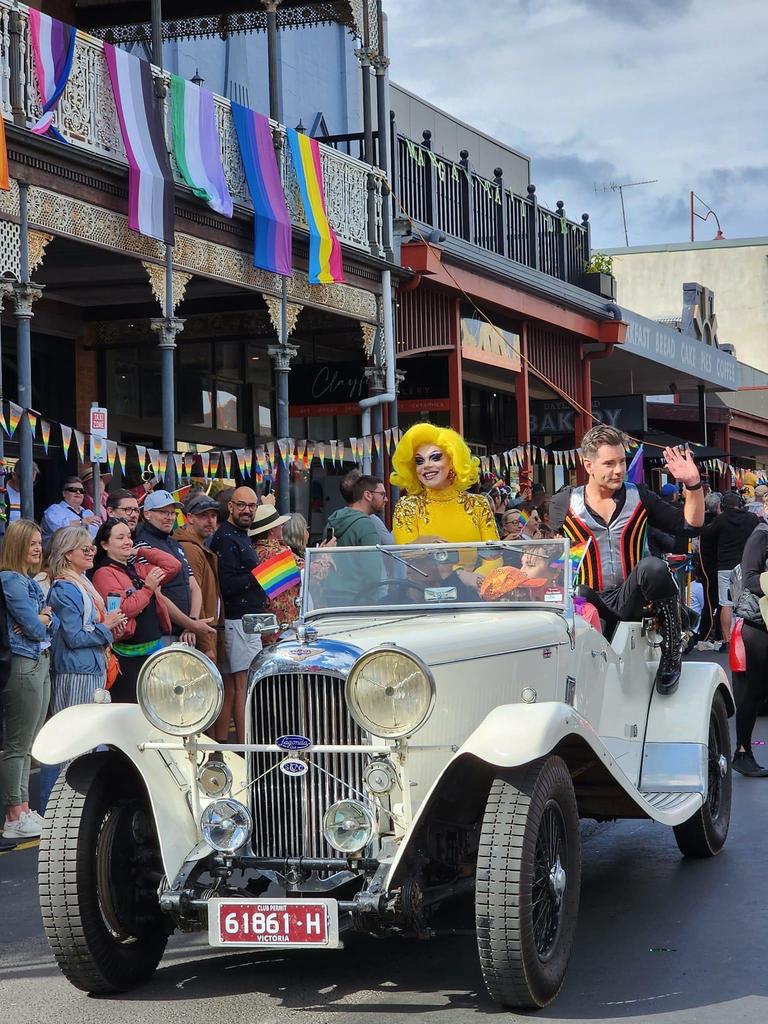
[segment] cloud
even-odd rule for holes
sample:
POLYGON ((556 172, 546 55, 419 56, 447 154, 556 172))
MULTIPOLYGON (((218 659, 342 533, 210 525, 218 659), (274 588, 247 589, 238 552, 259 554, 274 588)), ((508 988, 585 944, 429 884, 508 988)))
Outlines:
POLYGON ((438 20, 434 0, 387 0, 393 80, 531 157, 531 179, 546 206, 562 198, 569 213, 590 212, 594 238, 604 247, 625 243, 619 200, 615 192, 595 193, 595 186, 652 179, 659 183, 624 191, 631 243, 685 241, 689 230, 686 209, 691 188, 728 218, 728 236, 768 234, 768 197, 761 176, 768 163, 768 135, 765 131, 764 85, 768 79, 764 58, 764 40, 768 34, 768 5, 762 0, 739 0, 737 18, 730 7, 711 0, 546 0, 477 0, 471 6, 457 0, 440 0, 438 20))

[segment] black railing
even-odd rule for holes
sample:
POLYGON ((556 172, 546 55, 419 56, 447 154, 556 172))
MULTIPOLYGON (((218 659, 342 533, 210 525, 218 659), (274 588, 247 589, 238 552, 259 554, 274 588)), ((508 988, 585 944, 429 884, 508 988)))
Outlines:
MULTIPOLYGON (((568 220, 561 200, 555 212, 538 205, 535 185, 527 185, 527 196, 520 196, 504 186, 502 168, 495 168, 493 180, 486 178, 473 171, 467 150, 461 150, 459 162, 455 162, 431 151, 431 131, 423 131, 423 141, 418 143, 398 133, 393 118, 390 140, 393 167, 391 175, 396 208, 401 216, 443 232, 572 284, 578 284, 590 256, 590 227, 588 214, 582 214, 580 223, 568 220)), ((364 138, 362 133, 321 137, 317 140, 360 159, 364 158, 364 138)), ((374 132, 374 147, 377 151, 377 136, 374 132)))
POLYGON ((487 179, 473 171, 467 150, 462 151, 457 163, 431 151, 431 133, 425 130, 422 144, 393 133, 394 170, 393 191, 401 215, 415 221, 571 283, 578 284, 590 255, 590 228, 588 215, 583 213, 580 224, 566 218, 563 202, 558 202, 556 212, 538 205, 535 186, 529 184, 526 197, 519 196, 504 186, 501 168, 496 168, 494 179, 487 179))

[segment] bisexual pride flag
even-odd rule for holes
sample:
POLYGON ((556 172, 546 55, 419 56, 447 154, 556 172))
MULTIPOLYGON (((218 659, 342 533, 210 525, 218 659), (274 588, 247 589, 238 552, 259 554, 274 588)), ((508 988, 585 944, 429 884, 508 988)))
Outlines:
POLYGON ((53 123, 54 111, 67 84, 73 59, 76 35, 76 29, 31 7, 28 10, 32 51, 39 90, 43 105, 42 116, 31 129, 33 133, 41 135, 49 134, 61 142, 67 142, 53 123))
POLYGON ((301 580, 300 570, 290 549, 286 549, 275 556, 262 562, 252 570, 252 574, 264 591, 268 598, 274 598, 292 587, 299 585, 301 580))
POLYGON ((269 120, 264 116, 233 101, 231 110, 247 184, 254 210, 254 266, 285 276, 292 276, 292 227, 280 177, 269 120))

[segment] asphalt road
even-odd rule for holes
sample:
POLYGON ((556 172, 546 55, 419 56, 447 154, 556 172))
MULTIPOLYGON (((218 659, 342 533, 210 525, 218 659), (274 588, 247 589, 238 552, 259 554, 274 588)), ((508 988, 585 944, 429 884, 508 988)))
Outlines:
MULTIPOLYGON (((764 825, 768 817, 768 781, 735 777, 732 827, 724 852, 712 861, 688 862, 681 860, 671 831, 651 823, 584 824, 582 901, 576 944, 564 989, 556 1003, 535 1016, 546 1022, 657 1022, 661 1024, 751 1024, 768 1018, 768 976, 765 969, 768 854, 764 825)), ((36 847, 0 855, 0 1020, 9 1024, 157 1024, 228 1022, 335 1024, 431 1022, 462 1024, 495 1014, 511 1021, 528 1019, 498 1010, 484 994, 469 917, 457 934, 442 934, 429 942, 356 939, 344 950, 321 953, 239 953, 225 956, 209 950, 201 936, 174 936, 155 978, 142 989, 118 998, 91 998, 70 987, 55 967, 43 935, 36 897, 36 847)), ((755 748, 756 757, 768 764, 768 719, 760 719, 755 738, 767 744, 755 748)))

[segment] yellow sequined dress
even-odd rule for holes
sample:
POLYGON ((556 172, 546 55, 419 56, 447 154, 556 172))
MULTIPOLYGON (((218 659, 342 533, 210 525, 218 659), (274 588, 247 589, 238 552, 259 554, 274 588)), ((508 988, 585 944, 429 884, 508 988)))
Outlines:
POLYGON ((396 544, 407 544, 416 542, 418 537, 437 536, 448 543, 476 542, 499 539, 494 515, 487 500, 483 495, 466 493, 452 486, 438 491, 426 491, 413 495, 405 495, 398 500, 393 517, 393 533, 396 544))

